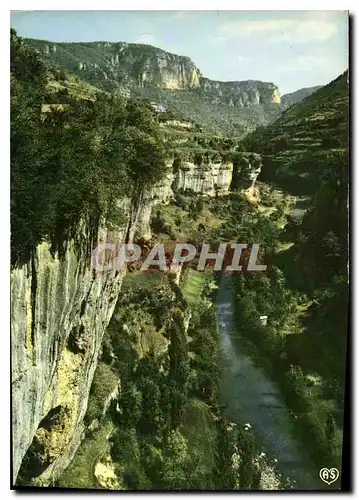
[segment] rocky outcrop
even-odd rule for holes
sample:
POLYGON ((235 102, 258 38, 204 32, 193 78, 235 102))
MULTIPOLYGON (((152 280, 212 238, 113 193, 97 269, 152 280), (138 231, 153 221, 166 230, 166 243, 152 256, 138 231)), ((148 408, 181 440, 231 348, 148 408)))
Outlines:
POLYGON ((228 161, 203 163, 197 166, 194 162, 186 161, 174 162, 172 169, 172 174, 168 175, 166 184, 161 187, 161 201, 165 200, 172 195, 169 184, 172 178, 171 187, 174 192, 190 190, 195 193, 210 196, 219 196, 227 194, 232 190, 241 189, 246 189, 254 186, 257 179, 261 171, 262 163, 261 155, 254 153, 248 153, 244 152, 235 154, 233 163, 228 161))
POLYGON ((213 104, 226 104, 233 107, 246 107, 257 106, 265 104, 281 104, 281 99, 278 87, 272 83, 251 80, 245 81, 224 82, 220 81, 213 81, 206 78, 201 78, 201 91, 210 98, 213 104))
POLYGON ((232 179, 233 164, 229 162, 225 163, 211 163, 199 165, 185 161, 180 163, 177 170, 174 173, 173 189, 176 191, 184 190, 189 190, 195 193, 205 194, 209 196, 222 195, 228 193, 232 179))
POLYGON ((233 174, 231 189, 236 190, 236 189, 245 190, 254 187, 256 181, 261 171, 262 165, 262 159, 260 154, 254 153, 237 153, 234 163, 233 174))
POLYGON ((94 475, 98 482, 100 487, 106 490, 119 490, 123 489, 116 474, 114 466, 110 455, 108 455, 100 460, 96 465, 94 471, 94 475))
POLYGON ((257 106, 265 104, 280 104, 281 100, 277 86, 272 83, 251 80, 230 82, 214 81, 202 76, 200 70, 189 57, 174 54, 149 45, 120 42, 115 43, 103 42, 79 43, 55 43, 47 41, 28 39, 28 42, 40 52, 44 58, 63 69, 67 70, 83 79, 99 85, 108 90, 115 90, 126 96, 130 96, 131 92, 137 94, 139 89, 146 88, 156 88, 164 90, 193 90, 207 98, 214 104, 224 104, 238 108, 257 106))
POLYGON ((164 122, 159 123, 161 127, 170 127, 174 129, 180 129, 190 130, 195 128, 195 124, 192 122, 181 120, 168 120, 164 122))
POLYGON ((119 379, 118 384, 115 388, 107 397, 104 403, 102 412, 102 416, 103 418, 106 414, 112 402, 116 399, 117 399, 120 393, 121 387, 121 382, 119 379))
MULTIPOLYGON (((63 258, 53 255, 47 242, 37 246, 36 254, 31 262, 13 270, 11 277, 12 315, 12 392, 13 472, 15 481, 24 456, 34 439, 33 447, 38 456, 40 481, 46 483, 59 474, 70 462, 80 442, 84 428, 83 423, 90 388, 104 331, 111 317, 122 282, 123 273, 95 275, 80 248, 73 241, 68 244, 63 258)), ((98 243, 112 237, 108 232, 99 230, 98 243)), ((125 233, 119 231, 116 237, 123 238, 125 233)))
POLYGON ((141 61, 141 67, 138 73, 138 82, 140 86, 151 85, 158 86, 165 89, 174 90, 180 90, 199 87, 199 78, 200 74, 199 70, 188 57, 178 56, 162 51, 157 54, 152 54, 141 61))
POLYGON ((246 189, 254 186, 258 176, 261 171, 262 161, 260 155, 255 153, 236 153, 234 163, 228 161, 203 163, 198 165, 191 161, 183 161, 169 159, 167 162, 167 174, 164 179, 145 195, 143 201, 139 214, 139 222, 136 226, 147 239, 151 238, 150 225, 151 208, 154 204, 159 203, 167 202, 173 197, 176 192, 187 191, 206 196, 222 196, 228 194, 230 190, 239 189, 246 189))
POLYGON ((233 166, 231 162, 215 163, 209 163, 198 165, 189 161, 176 162, 172 159, 168 159, 166 164, 167 166, 167 175, 156 185, 150 190, 144 193, 134 223, 135 230, 132 235, 134 238, 141 237, 145 239, 151 239, 150 221, 152 208, 155 204, 169 202, 174 196, 175 192, 185 191, 188 190, 198 194, 209 196, 224 195, 228 193, 232 182, 232 178, 233 166))
POLYGON ((178 90, 199 88, 200 84, 200 71, 189 57, 173 54, 158 48, 147 45, 122 42, 114 43, 103 42, 81 43, 56 43, 45 41, 28 39, 28 42, 38 50, 44 57, 74 73, 80 76, 92 73, 93 79, 106 80, 113 83, 119 89, 124 89, 134 86, 140 87, 147 86, 155 86, 163 89, 178 90))

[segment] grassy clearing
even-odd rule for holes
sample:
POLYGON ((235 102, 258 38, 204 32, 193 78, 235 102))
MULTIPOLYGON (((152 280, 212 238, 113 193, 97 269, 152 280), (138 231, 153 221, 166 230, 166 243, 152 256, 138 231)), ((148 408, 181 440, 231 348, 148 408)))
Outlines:
POLYGON ((182 287, 182 292, 185 298, 190 305, 195 305, 199 302, 206 280, 206 274, 203 272, 190 269, 189 268, 189 271, 183 282, 182 287))
POLYGON ((136 290, 146 288, 150 288, 158 286, 167 283, 167 279, 165 275, 161 272, 155 269, 151 269, 145 272, 137 271, 130 272, 125 275, 123 282, 122 288, 122 292, 129 290, 136 290))

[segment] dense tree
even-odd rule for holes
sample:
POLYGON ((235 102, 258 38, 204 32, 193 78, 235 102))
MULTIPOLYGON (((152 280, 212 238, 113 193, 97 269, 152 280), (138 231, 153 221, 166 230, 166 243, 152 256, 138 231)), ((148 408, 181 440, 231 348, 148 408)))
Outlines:
POLYGON ((189 369, 188 354, 188 349, 183 324, 183 320, 178 312, 174 317, 172 324, 169 327, 170 344, 168 349, 169 361, 169 379, 171 390, 170 389, 171 409, 171 422, 173 427, 175 428, 181 423, 184 405, 187 399, 189 369))
MULTIPOLYGON (((164 172, 164 151, 155 113, 144 102, 127 100, 116 96, 98 95, 95 101, 77 100, 66 95, 66 104, 53 107, 49 104, 57 98, 50 94, 46 84, 52 73, 44 64, 34 50, 29 47, 11 30, 11 212, 12 234, 12 262, 27 258, 38 242, 51 238, 55 249, 68 238, 80 219, 96 222, 102 216, 110 223, 120 224, 124 222, 116 203, 125 195, 136 201, 144 190, 160 179, 164 172)), ((59 103, 63 98, 63 91, 59 92, 59 103)))
POLYGON ((240 456, 240 462, 238 472, 238 487, 242 490, 249 490, 258 488, 258 484, 260 476, 254 463, 255 450, 252 432, 247 428, 238 430, 237 446, 240 456))
POLYGON ((233 466, 233 455, 235 451, 235 439, 236 433, 227 420, 221 417, 217 422, 217 439, 216 458, 215 467, 213 472, 216 479, 216 483, 218 484, 218 489, 229 490, 234 490, 236 483, 236 477, 233 466))

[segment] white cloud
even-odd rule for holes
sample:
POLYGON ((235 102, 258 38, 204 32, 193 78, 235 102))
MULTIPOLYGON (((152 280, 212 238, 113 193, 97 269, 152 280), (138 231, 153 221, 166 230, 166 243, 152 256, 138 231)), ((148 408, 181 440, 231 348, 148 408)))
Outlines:
POLYGON ((278 71, 282 73, 289 72, 299 72, 308 71, 319 70, 323 72, 329 72, 341 66, 340 62, 336 59, 331 59, 327 57, 315 56, 303 56, 305 55, 295 58, 286 65, 282 65, 278 67, 278 71))
POLYGON ((220 45, 224 45, 227 42, 228 38, 229 37, 223 36, 216 36, 214 37, 210 37, 208 41, 212 44, 222 46, 220 45))
POLYGON ((328 65, 328 61, 323 58, 315 56, 300 56, 295 58, 286 65, 279 66, 278 70, 282 72, 311 71, 314 69, 322 68, 328 65))
POLYGON ((325 41, 333 37, 337 32, 337 26, 334 22, 314 20, 307 20, 309 21, 295 22, 280 33, 272 37, 271 41, 276 42, 284 41, 302 43, 320 41, 325 41))
POLYGON ((220 24, 217 28, 217 37, 229 39, 242 38, 253 36, 261 36, 265 37, 267 41, 276 42, 284 41, 289 42, 305 43, 317 41, 326 41, 337 33, 337 25, 333 20, 317 19, 315 15, 311 18, 304 18, 290 19, 284 18, 244 21, 232 21, 220 24))

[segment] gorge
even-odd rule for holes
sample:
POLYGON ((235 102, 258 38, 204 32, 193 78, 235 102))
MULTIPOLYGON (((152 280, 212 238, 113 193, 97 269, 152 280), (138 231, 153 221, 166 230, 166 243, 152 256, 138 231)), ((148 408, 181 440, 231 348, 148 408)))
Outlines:
POLYGON ((283 111, 276 85, 260 82, 216 82, 205 79, 190 59, 147 46, 122 43, 65 44, 21 39, 11 32, 12 137, 12 243, 11 286, 13 484, 18 486, 132 490, 207 490, 328 489, 318 478, 318 469, 330 465, 341 470, 346 346, 347 276, 348 96, 347 73, 283 111), (115 241, 140 244, 145 249, 158 242, 171 249, 177 242, 210 243, 214 252, 221 242, 260 244, 260 261, 267 263, 268 271, 252 274, 244 255, 243 272, 229 276, 214 270, 211 260, 201 273, 189 262, 176 277, 151 269, 141 274, 140 263, 99 275, 91 268, 91 253, 97 245, 115 241), (212 117, 221 115, 219 122, 210 124, 207 108, 212 117), (235 117, 235 127, 228 126, 227 116, 235 117), (162 102, 166 111, 157 111, 162 102))

